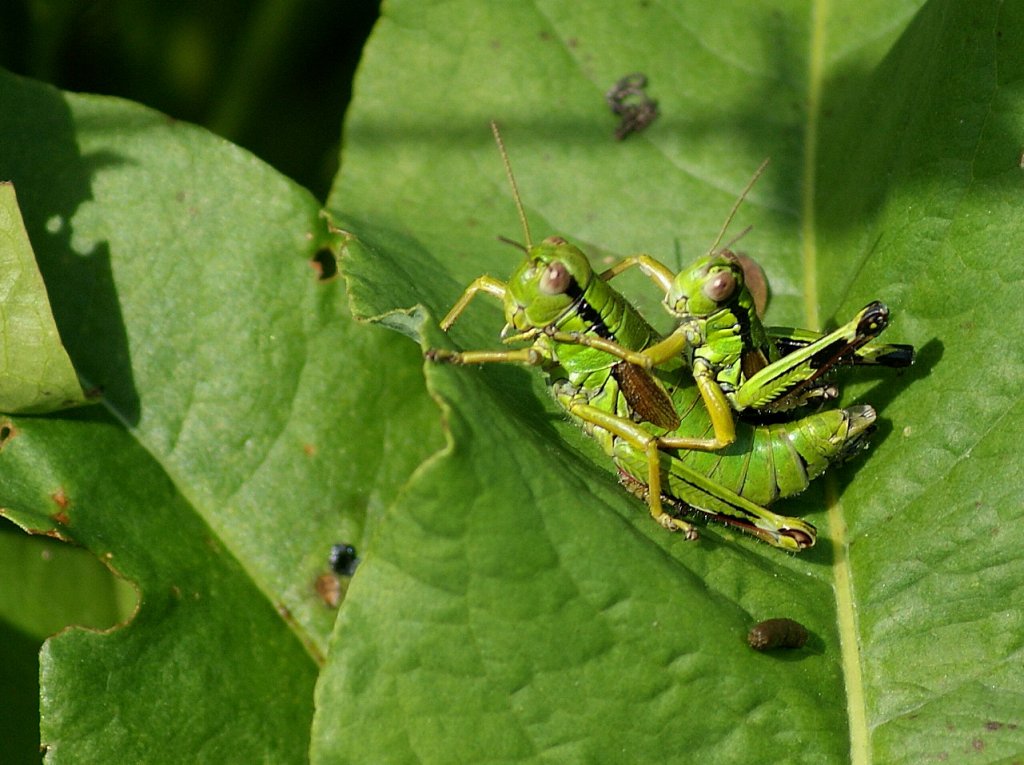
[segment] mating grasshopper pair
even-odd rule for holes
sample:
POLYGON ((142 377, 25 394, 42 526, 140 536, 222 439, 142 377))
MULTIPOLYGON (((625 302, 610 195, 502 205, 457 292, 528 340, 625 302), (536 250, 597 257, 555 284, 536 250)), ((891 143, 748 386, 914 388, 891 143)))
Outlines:
POLYGON ((634 256, 597 275, 583 252, 560 237, 550 237, 534 246, 500 135, 493 125, 527 239, 526 257, 506 283, 486 275, 473 282, 440 323, 447 332, 478 293, 484 292, 503 301, 506 325, 501 337, 530 344, 516 350, 456 352, 432 348, 426 356, 433 361, 459 364, 520 363, 541 367, 555 399, 611 457, 625 486, 646 500, 653 517, 664 527, 698 537, 692 524, 665 509, 702 512, 712 518, 740 528, 777 547, 796 551, 814 545, 817 530, 805 521, 776 514, 765 507, 777 499, 796 495, 833 463, 843 461, 863 448, 876 416, 867 405, 815 412, 795 420, 753 425, 734 416, 745 410, 764 412, 783 411, 834 395, 821 376, 836 365, 864 363, 904 366, 912 361, 912 348, 870 343, 887 325, 888 313, 881 303, 872 303, 850 322, 830 334, 764 328, 759 321, 736 258, 726 251, 713 252, 677 276, 648 255, 634 256), (679 318, 678 329, 663 339, 608 281, 636 265, 665 291, 667 307, 679 318))

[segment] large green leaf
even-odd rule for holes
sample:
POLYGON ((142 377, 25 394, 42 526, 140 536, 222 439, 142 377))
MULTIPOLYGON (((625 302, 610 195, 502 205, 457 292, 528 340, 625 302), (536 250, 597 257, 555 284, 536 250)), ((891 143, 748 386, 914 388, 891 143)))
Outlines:
MULTIPOLYGON (((739 214, 738 226, 755 226, 741 245, 766 267, 774 292, 770 321, 820 325, 879 297, 894 310, 890 338, 921 348, 912 373, 860 379, 846 397, 875 403, 884 419, 871 453, 783 509, 805 515, 823 531, 817 548, 793 557, 715 527, 691 545, 654 527, 640 504, 619 490, 607 462, 556 413, 535 376, 521 369, 427 368, 427 381, 442 406, 449 448, 419 471, 396 501, 347 597, 319 686, 313 760, 319 762, 842 762, 1003 761, 1024 749, 1020 532, 1021 501, 1016 426, 1024 358, 1012 334, 1020 324, 1021 166, 1024 11, 1020 2, 590 2, 477 3, 400 0, 388 4, 366 52, 346 130, 342 172, 328 205, 361 241, 350 241, 345 266, 356 311, 400 329, 426 346, 447 343, 429 316, 404 310, 420 303, 439 317, 478 274, 507 275, 518 256, 494 235, 522 236, 486 122, 501 122, 535 238, 556 232, 580 244, 600 263, 643 249, 677 265, 708 247, 740 187, 765 155, 774 162, 739 214), (603 94, 620 76, 645 72, 662 114, 645 132, 618 143, 603 94), (742 641, 752 622, 777 614, 797 618, 813 632, 808 649, 785 657, 755 654, 742 641)), ((451 333, 459 347, 495 347, 502 318, 481 296, 451 333)), ((648 284, 626 283, 645 307, 657 303, 648 284)))
POLYGON ((53 762, 303 761, 307 753, 314 681, 336 615, 313 589, 333 542, 348 541, 363 549, 369 524, 395 496, 402 481, 438 443, 436 410, 423 389, 419 356, 412 344, 389 332, 352 323, 340 280, 318 280, 312 261, 330 264, 333 239, 313 197, 250 155, 201 130, 116 99, 66 94, 0 72, 0 178, 13 180, 58 327, 76 370, 103 393, 99 407, 45 418, 13 417, 0 420, 0 507, 20 527, 83 545, 136 586, 140 606, 129 624, 107 635, 71 629, 48 641, 42 656, 42 740, 53 762))
POLYGON ((4 274, 0 286, 0 335, 3 345, 3 354, 0 358, 0 411, 12 413, 34 413, 51 411, 85 403, 85 397, 67 354, 62 345, 49 308, 46 290, 39 272, 21 217, 13 184, 0 182, 0 270, 4 274))

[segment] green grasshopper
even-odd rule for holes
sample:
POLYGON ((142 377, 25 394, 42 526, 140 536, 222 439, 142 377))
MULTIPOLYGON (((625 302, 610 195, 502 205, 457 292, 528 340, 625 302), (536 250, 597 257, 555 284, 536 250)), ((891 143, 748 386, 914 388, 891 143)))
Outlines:
POLYGON ((913 346, 871 343, 888 325, 889 309, 879 301, 870 303, 845 324, 827 335, 788 327, 766 328, 761 322, 746 282, 742 261, 728 249, 714 251, 743 199, 767 163, 762 165, 737 201, 710 252, 676 274, 648 254, 628 257, 600 276, 607 280, 636 265, 665 292, 664 305, 677 320, 677 329, 662 341, 638 353, 587 337, 576 338, 580 343, 596 347, 649 369, 681 354, 694 377, 714 425, 714 436, 691 448, 718 450, 736 441, 734 412, 752 411, 762 415, 789 411, 805 404, 830 400, 839 394, 834 386, 823 384, 822 378, 838 365, 873 364, 904 368, 913 362, 913 346))
POLYGON ((817 534, 812 524, 773 513, 763 506, 800 492, 832 463, 846 459, 862 447, 876 416, 870 406, 820 412, 794 422, 759 427, 740 423, 733 446, 718 453, 691 450, 705 444, 713 423, 680 357, 674 356, 650 371, 589 344, 588 340, 637 353, 657 344, 658 334, 607 281, 594 272, 584 253, 558 236, 533 245, 508 159, 496 127, 492 126, 509 178, 527 242, 526 257, 507 282, 483 275, 470 284, 440 324, 447 332, 477 294, 483 292, 503 301, 506 324, 501 336, 507 341, 529 341, 528 348, 456 352, 430 348, 425 356, 432 361, 460 364, 519 363, 542 367, 555 399, 612 458, 628 488, 645 497, 652 516, 664 527, 697 537, 695 527, 665 511, 663 503, 702 511, 713 518, 738 527, 777 547, 796 551, 813 545, 817 534))

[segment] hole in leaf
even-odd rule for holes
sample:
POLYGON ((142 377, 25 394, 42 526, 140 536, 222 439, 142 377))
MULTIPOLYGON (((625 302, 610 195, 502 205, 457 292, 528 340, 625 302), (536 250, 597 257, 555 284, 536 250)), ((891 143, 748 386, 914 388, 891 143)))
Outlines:
POLYGON ((9 441, 17 435, 17 431, 9 421, 0 423, 0 449, 3 449, 9 441))
POLYGON ((329 249, 322 249, 316 253, 310 261, 310 265, 316 272, 319 281, 326 281, 337 275, 337 263, 334 255, 329 249))

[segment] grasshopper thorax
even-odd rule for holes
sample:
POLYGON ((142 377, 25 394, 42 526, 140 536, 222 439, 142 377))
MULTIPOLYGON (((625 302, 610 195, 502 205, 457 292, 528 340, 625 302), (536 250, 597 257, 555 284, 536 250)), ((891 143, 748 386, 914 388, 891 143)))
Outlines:
POLYGON ((553 326, 574 306, 589 286, 594 274, 588 259, 579 249, 560 237, 552 236, 527 249, 527 259, 514 271, 509 280, 504 302, 506 329, 524 332, 553 326))

